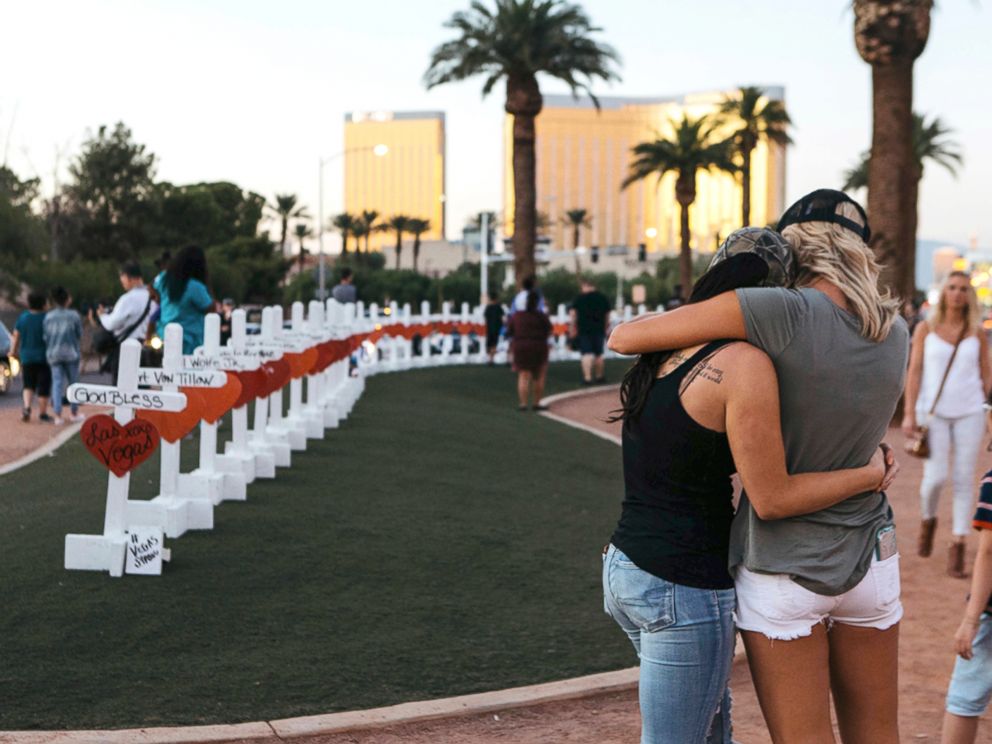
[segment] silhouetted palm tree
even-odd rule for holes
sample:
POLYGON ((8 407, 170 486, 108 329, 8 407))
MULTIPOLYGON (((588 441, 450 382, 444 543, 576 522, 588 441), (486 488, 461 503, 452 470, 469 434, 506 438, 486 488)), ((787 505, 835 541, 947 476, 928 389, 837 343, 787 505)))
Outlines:
POLYGON ((872 68, 873 121, 867 209, 872 228, 872 246, 883 265, 881 280, 903 298, 911 298, 915 291, 915 261, 916 243, 910 205, 915 203, 913 196, 913 180, 914 158, 912 148, 913 69, 915 61, 924 50, 929 37, 932 0, 853 0, 855 43, 860 55, 872 68))
POLYGON ((369 245, 371 233, 380 231, 380 226, 375 223, 379 216, 379 212, 375 210, 362 210, 361 215, 361 219, 366 228, 364 233, 365 241, 365 253, 368 254, 370 249, 369 245))
POLYGON ((758 87, 741 87, 735 95, 725 97, 719 111, 724 120, 734 128, 733 135, 734 146, 741 160, 742 192, 742 226, 750 225, 751 179, 751 156, 759 141, 765 140, 783 147, 793 142, 786 132, 791 120, 782 101, 767 99, 762 106, 761 101, 765 94, 763 89, 758 87))
POLYGON ((620 79, 614 69, 620 58, 611 47, 591 38, 600 28, 593 26, 582 7, 560 0, 495 0, 491 9, 478 0, 467 11, 456 12, 444 26, 457 32, 458 37, 435 48, 424 80, 428 88, 480 75, 485 76, 482 95, 487 95, 501 79, 506 83, 504 110, 513 117, 514 224, 513 229, 514 268, 518 283, 535 272, 534 249, 537 235, 535 149, 535 120, 544 106, 537 75, 541 74, 564 81, 575 95, 586 92, 598 109, 599 103, 589 88, 596 78, 609 82, 620 79))
POLYGON ((352 235, 355 239, 356 248, 355 249, 356 255, 361 256, 361 240, 364 236, 367 242, 370 229, 367 223, 361 217, 357 217, 352 225, 351 232, 352 235))
POLYGON ((409 225, 411 218, 405 215, 399 214, 391 217, 387 223, 388 229, 394 230, 396 234, 395 259, 395 264, 397 271, 400 267, 400 263, 402 247, 402 239, 403 233, 409 229, 409 225))
MULTIPOLYGON (((923 115, 913 112, 913 161, 911 171, 912 182, 910 192, 910 201, 906 207, 909 215, 911 234, 915 240, 918 223, 918 211, 919 185, 923 177, 925 164, 929 161, 936 163, 956 177, 963 160, 958 143, 947 138, 953 131, 936 116, 928 122, 923 115)), ((843 189, 852 191, 869 187, 870 152, 863 152, 859 163, 845 172, 843 189)))
POLYGON ((298 197, 294 194, 276 194, 274 205, 269 205, 269 207, 277 216, 280 220, 281 224, 280 241, 280 251, 281 255, 285 256, 289 220, 292 219, 308 217, 305 206, 298 205, 298 197))
POLYGON ((299 242, 298 267, 300 272, 304 271, 305 259, 309 252, 304 245, 304 239, 311 236, 312 232, 308 224, 299 221, 294 227, 294 232, 299 242))
POLYGON ((340 233, 342 237, 342 255, 346 255, 348 251, 347 245, 349 236, 352 235, 356 220, 355 216, 347 212, 343 212, 335 216, 332 220, 332 227, 340 233))
POLYGON ((426 219, 416 218, 411 218, 408 223, 407 230, 414 235, 413 252, 413 269, 417 272, 421 243, 421 235, 430 229, 430 221, 426 219))
POLYGON ((680 255, 680 275, 683 297, 687 300, 691 289, 692 272, 691 236, 689 208, 696 198, 696 175, 699 170, 715 169, 734 173, 738 170, 733 161, 733 142, 729 140, 716 141, 713 137, 714 124, 706 115, 694 120, 685 114, 681 122, 669 121, 674 134, 668 139, 659 138, 652 142, 643 142, 631 149, 635 157, 629 168, 629 174, 622 184, 624 188, 637 181, 657 175, 659 185, 665 173, 672 172, 676 173, 675 196, 680 208, 681 246, 680 255))
POLYGON ((581 268, 578 250, 580 239, 580 235, 582 227, 591 228, 592 222, 592 217, 586 209, 582 208, 576 208, 567 211, 561 222, 566 226, 572 229, 575 270, 578 276, 581 272, 581 268))

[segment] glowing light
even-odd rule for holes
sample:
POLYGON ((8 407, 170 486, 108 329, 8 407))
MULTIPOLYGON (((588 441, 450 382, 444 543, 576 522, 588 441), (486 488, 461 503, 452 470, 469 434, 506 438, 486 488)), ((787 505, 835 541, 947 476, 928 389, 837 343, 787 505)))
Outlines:
POLYGON ((953 270, 958 271, 967 271, 968 267, 968 263, 967 259, 963 258, 956 258, 953 262, 952 266, 953 270))
POLYGON ((9 360, 11 376, 16 377, 20 372, 20 363, 18 359, 12 356, 9 360))
POLYGON ((387 316, 391 315, 392 311, 392 307, 386 306, 388 307, 383 308, 383 314, 387 316))
POLYGON ((379 143, 372 148, 373 154, 377 157, 383 157, 389 153, 389 149, 388 145, 379 143))
POLYGON ((149 342, 149 346, 154 350, 158 350, 162 349, 163 345, 162 339, 155 335, 149 342))
POLYGON ((656 238, 658 231, 655 227, 650 227, 645 230, 645 236, 650 239, 656 238))
POLYGON ((378 331, 382 329, 382 325, 377 323, 378 324, 375 324, 374 330, 378 331))

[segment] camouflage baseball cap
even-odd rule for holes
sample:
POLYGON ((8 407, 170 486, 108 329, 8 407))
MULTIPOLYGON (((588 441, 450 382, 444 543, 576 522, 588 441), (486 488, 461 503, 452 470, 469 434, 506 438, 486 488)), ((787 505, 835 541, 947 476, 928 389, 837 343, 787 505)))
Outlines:
POLYGON ((768 264, 768 277, 762 282, 762 286, 791 286, 795 281, 797 270, 795 255, 791 246, 779 233, 769 228, 747 227, 732 232, 719 247, 710 263, 708 269, 732 256, 744 253, 752 253, 762 258, 768 264))

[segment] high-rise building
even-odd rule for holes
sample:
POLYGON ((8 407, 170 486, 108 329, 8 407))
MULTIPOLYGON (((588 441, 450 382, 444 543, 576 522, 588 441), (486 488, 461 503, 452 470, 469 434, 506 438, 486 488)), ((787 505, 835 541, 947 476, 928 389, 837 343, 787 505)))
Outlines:
MULTIPOLYGON (((364 210, 378 210, 380 220, 384 221, 397 214, 430 220, 430 229, 422 235, 422 240, 443 239, 445 230, 445 116, 443 112, 380 112, 346 113, 344 131, 344 207, 347 212, 360 213, 364 210)), ((396 240, 391 234, 379 232, 371 235, 370 248, 379 249, 382 244, 396 240)))
MULTIPOLYGON (((652 177, 620 189, 632 159, 631 149, 639 143, 671 135, 673 121, 680 122, 684 113, 692 118, 715 113, 722 101, 735 91, 719 91, 662 98, 600 97, 601 111, 587 99, 575 100, 569 96, 547 95, 536 124, 537 210, 547 216, 548 228, 538 231, 549 237, 552 248, 572 248, 572 231, 561 220, 572 209, 586 209, 591 216, 591 229, 582 228, 580 246, 646 246, 648 252, 676 252, 680 244, 680 211, 674 195, 675 174, 669 173, 660 181, 652 177)), ((742 193, 739 176, 712 171, 699 171, 697 178, 697 197, 690 209, 693 250, 713 252, 719 240, 740 226, 742 193)), ((762 141, 751 155, 751 224, 762 226, 776 221, 785 207, 785 148, 762 141)), ((512 174, 512 117, 506 117, 504 140, 504 215, 507 234, 512 234, 514 204, 512 174)), ((764 88, 767 99, 784 100, 783 87, 764 88)))

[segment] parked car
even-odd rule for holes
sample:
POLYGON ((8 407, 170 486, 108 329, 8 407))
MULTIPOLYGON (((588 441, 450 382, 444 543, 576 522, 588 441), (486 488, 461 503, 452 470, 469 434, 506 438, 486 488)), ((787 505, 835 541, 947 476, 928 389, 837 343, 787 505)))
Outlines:
POLYGON ((6 393, 9 389, 13 379, 19 374, 19 365, 18 360, 9 356, 12 341, 10 333, 1 320, 0 322, 0 394, 6 393))

